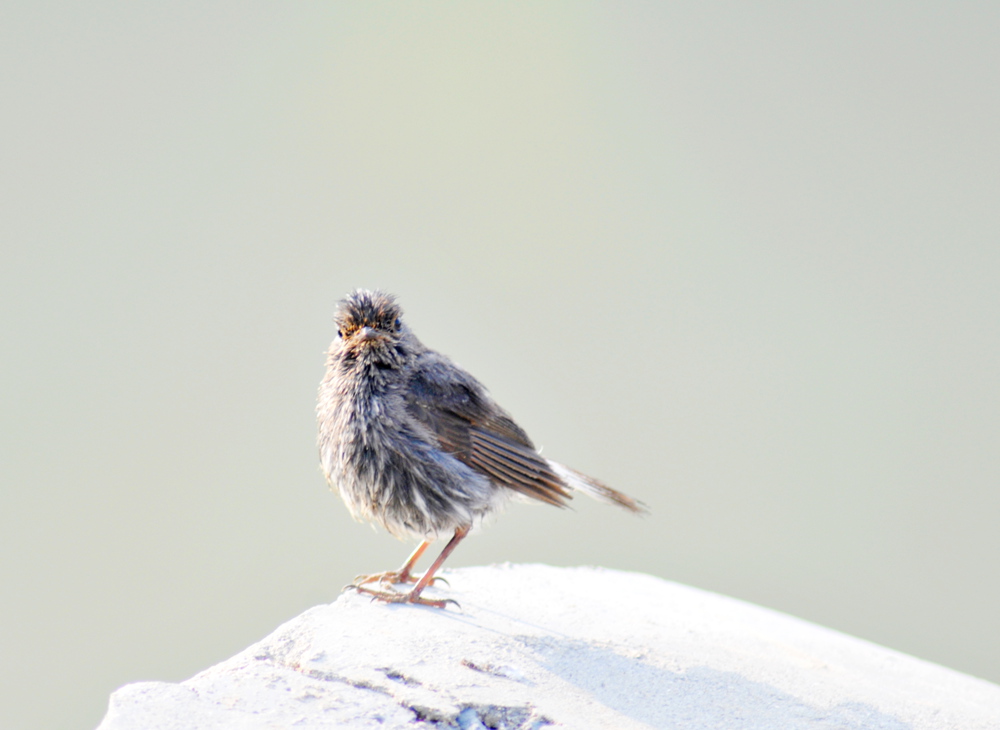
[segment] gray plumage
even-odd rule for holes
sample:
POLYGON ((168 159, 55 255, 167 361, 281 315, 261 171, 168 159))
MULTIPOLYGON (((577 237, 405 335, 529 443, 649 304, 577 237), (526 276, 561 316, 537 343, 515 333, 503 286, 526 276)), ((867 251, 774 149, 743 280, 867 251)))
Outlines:
POLYGON ((434 537, 453 532, 457 526, 473 524, 516 493, 562 507, 575 489, 638 512, 637 502, 592 479, 540 456, 529 438, 474 377, 446 357, 424 346, 402 320, 402 310, 391 295, 359 289, 340 302, 335 318, 339 333, 328 351, 325 376, 320 387, 318 411, 320 453, 324 471, 331 485, 337 487, 355 518, 378 522, 396 536, 434 537))
MULTIPOLYGON (((402 311, 392 296, 380 291, 357 290, 340 302, 334 318, 339 333, 329 348, 317 409, 322 468, 331 486, 338 490, 355 519, 376 522, 398 537, 412 536, 427 541, 455 533, 454 543, 515 495, 563 507, 576 490, 636 512, 645 510, 639 502, 593 479, 540 456, 527 435, 476 379, 448 358, 424 346, 402 320, 402 311)), ((413 556, 402 571, 367 578, 408 580, 413 556)), ((388 594, 366 591, 386 600, 388 594)))

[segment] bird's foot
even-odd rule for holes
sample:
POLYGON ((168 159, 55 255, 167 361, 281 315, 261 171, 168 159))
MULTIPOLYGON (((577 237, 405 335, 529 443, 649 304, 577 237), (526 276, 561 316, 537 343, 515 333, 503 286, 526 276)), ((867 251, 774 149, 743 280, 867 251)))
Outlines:
MULTIPOLYGON (((386 571, 380 573, 356 576, 351 584, 345 588, 355 587, 375 582, 382 584, 389 585, 418 582, 420 576, 416 576, 407 571, 386 571)), ((438 581, 440 581, 446 585, 450 585, 445 578, 438 576, 434 576, 431 581, 432 585, 438 581)))
POLYGON ((408 571, 396 570, 367 575, 360 575, 355 577, 352 585, 347 587, 356 587, 375 582, 389 585, 393 584, 412 583, 417 582, 418 578, 414 576, 408 571))
POLYGON ((430 606, 443 609, 450 603, 460 608, 460 604, 452 599, 435 600, 421 597, 420 593, 412 590, 406 593, 401 593, 393 591, 385 591, 368 588, 361 584, 346 586, 360 593, 371 596, 373 601, 377 600, 389 603, 407 603, 430 606))

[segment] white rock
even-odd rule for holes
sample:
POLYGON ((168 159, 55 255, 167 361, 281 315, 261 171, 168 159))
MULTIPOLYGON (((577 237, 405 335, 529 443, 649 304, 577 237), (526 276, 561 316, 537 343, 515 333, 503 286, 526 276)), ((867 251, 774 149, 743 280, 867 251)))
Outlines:
POLYGON ((644 575, 589 568, 559 569, 537 564, 460 569, 446 573, 450 586, 438 586, 434 594, 458 599, 462 610, 378 604, 349 592, 332 604, 312 608, 238 655, 179 684, 148 682, 127 685, 114 693, 100 730, 302 729, 339 727, 376 728, 541 728, 550 724, 567 728, 802 729, 940 729, 983 730, 1000 728, 1000 686, 766 609, 644 575))

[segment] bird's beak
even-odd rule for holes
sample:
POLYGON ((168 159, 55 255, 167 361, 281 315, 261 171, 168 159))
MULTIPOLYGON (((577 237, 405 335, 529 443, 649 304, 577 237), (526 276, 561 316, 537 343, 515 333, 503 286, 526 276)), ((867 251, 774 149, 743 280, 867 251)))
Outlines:
POLYGON ((385 336, 372 327, 364 326, 356 333, 355 338, 361 343, 385 339, 385 336))

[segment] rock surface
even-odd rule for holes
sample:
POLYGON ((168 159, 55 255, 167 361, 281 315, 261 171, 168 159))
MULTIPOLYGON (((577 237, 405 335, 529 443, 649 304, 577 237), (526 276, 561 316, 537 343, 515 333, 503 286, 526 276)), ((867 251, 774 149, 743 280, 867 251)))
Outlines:
POLYGON ((539 564, 460 569, 445 573, 451 586, 439 586, 433 593, 460 601, 460 611, 375 603, 349 592, 332 604, 312 608, 236 656, 178 684, 147 682, 128 685, 115 692, 100 730, 308 729, 338 726, 357 728, 613 728, 868 729, 1000 729, 1000 686, 775 612, 645 575, 590 568, 558 569, 539 564))

